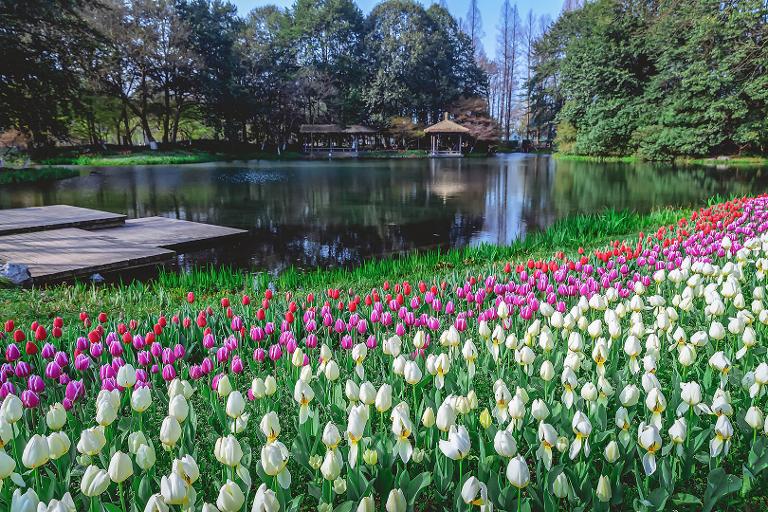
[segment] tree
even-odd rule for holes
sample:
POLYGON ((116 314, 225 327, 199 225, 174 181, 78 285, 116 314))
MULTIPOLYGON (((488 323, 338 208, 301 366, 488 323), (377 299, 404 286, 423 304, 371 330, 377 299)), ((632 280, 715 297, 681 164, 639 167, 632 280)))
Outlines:
POLYGON ((469 37, 472 45, 476 61, 480 61, 484 56, 485 52, 481 41, 484 34, 482 26, 482 19, 479 7, 478 0, 470 0, 467 13, 462 28, 469 37))
POLYGON ((306 100, 307 117, 310 122, 323 121, 343 123, 353 119, 359 119, 363 108, 361 98, 362 80, 365 75, 358 70, 366 64, 363 60, 364 16, 353 0, 298 0, 293 7, 293 17, 292 36, 297 49, 296 58, 300 68, 299 81, 306 100))
POLYGON ((511 133, 513 104, 512 100, 515 83, 516 59, 518 50, 519 26, 519 17, 516 5, 511 5, 509 0, 504 0, 502 7, 498 29, 498 44, 497 57, 501 70, 501 99, 497 116, 504 128, 504 138, 509 142, 511 133))
POLYGON ((451 108, 455 121, 470 130, 471 141, 472 145, 470 149, 470 153, 477 149, 488 152, 498 142, 500 133, 498 122, 490 115, 489 105, 485 99, 481 97, 460 98, 451 108))
POLYGON ((0 129, 14 128, 29 136, 33 145, 39 146, 67 136, 68 121, 80 95, 80 70, 74 49, 86 50, 98 44, 98 36, 83 20, 81 10, 95 6, 90 0, 6 0, 0 3, 0 129))

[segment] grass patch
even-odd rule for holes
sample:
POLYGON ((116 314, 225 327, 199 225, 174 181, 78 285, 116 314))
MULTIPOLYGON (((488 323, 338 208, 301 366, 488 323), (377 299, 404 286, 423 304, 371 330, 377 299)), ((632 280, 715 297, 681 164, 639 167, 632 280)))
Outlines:
POLYGON ((609 163, 634 163, 642 161, 639 157, 633 156, 602 156, 580 155, 560 153, 553 153, 554 157, 559 160, 575 161, 580 162, 609 163))
POLYGON ((264 159, 271 160, 288 160, 301 158, 298 153, 288 152, 281 154, 259 152, 251 153, 215 153, 199 151, 183 152, 178 151, 166 152, 159 151, 155 152, 141 152, 126 154, 82 155, 62 156, 45 159, 40 162, 46 165, 101 166, 165 165, 174 165, 223 161, 264 159))
POLYGON ((0 185, 5 185, 19 183, 30 183, 63 179, 80 175, 78 170, 49 167, 44 168, 12 169, 0 169, 0 185))

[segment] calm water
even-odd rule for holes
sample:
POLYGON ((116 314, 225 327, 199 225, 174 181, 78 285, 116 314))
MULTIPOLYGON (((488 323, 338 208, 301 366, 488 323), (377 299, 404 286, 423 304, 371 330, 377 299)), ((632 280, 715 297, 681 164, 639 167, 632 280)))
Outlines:
POLYGON ((557 161, 546 156, 509 155, 485 159, 269 162, 265 161, 201 164, 181 166, 143 166, 87 169, 75 178, 39 184, 0 187, 0 208, 56 204, 68 204, 124 213, 131 217, 157 215, 249 229, 251 235, 243 242, 179 257, 182 267, 205 261, 274 270, 293 264, 303 267, 353 265, 369 257, 416 249, 445 248, 484 243, 508 243, 534 230, 544 229, 565 215, 611 208, 645 211, 661 205, 697 205, 714 195, 746 194, 768 191, 768 170, 675 169, 645 165, 609 164, 557 161))

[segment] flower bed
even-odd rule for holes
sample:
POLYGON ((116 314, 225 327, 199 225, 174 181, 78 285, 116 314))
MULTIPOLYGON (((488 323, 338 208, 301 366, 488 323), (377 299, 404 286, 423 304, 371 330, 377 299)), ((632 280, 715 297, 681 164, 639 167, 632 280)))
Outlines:
POLYGON ((431 281, 384 283, 370 290, 329 289, 321 296, 278 289, 207 304, 188 293, 187 300, 138 319, 94 311, 71 312, 23 326, 5 321, 5 363, 0 370, 0 480, 0 504, 12 510, 65 510, 240 510, 489 510, 712 509, 766 498, 765 388, 768 372, 762 340, 768 321, 763 283, 768 262, 768 198, 758 197, 719 203, 648 234, 594 250, 505 265, 497 275, 469 275, 431 281))

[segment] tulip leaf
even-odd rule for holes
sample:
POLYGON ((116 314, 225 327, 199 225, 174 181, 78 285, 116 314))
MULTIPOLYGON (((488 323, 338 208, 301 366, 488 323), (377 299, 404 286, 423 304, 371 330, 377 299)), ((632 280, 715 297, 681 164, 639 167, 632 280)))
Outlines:
POLYGON ((110 503, 102 503, 102 506, 105 511, 106 512, 124 512, 120 507, 120 506, 110 503))
POLYGON ((704 496, 702 512, 709 512, 714 508, 717 502, 729 494, 736 492, 741 488, 742 483, 740 479, 734 475, 728 474, 721 468, 716 468, 709 473, 707 480, 707 488, 704 496))
POLYGON ((150 498, 153 493, 152 490, 152 480, 149 474, 145 474, 141 479, 138 489, 138 495, 140 503, 146 504, 150 498))
POLYGON ((337 506, 333 509, 333 512, 351 512, 354 506, 354 501, 349 500, 337 506))
POLYGON ((701 506, 702 503, 700 499, 690 494, 680 492, 675 494, 672 498, 673 504, 678 505, 696 505, 701 506))
POLYGON ((410 481, 410 482, 405 489, 405 493, 407 500, 410 505, 413 505, 421 492, 429 486, 432 480, 429 472, 422 472, 410 481))

